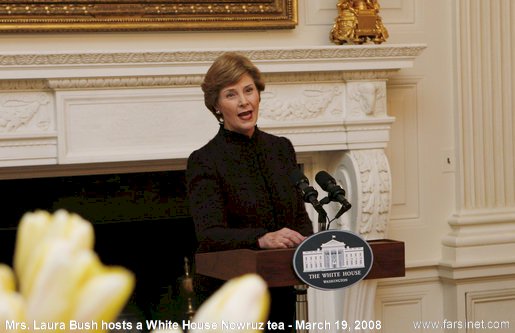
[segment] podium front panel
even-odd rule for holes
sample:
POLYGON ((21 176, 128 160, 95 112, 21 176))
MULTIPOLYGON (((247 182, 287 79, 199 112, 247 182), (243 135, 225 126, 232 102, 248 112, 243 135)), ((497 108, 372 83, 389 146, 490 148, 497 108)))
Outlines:
MULTIPOLYGON (((219 279, 226 280, 249 273, 255 273, 261 276, 267 283, 269 287, 277 287, 298 285, 303 283, 296 275, 292 263, 295 249, 254 250, 246 249, 200 253, 196 254, 195 259, 196 273, 219 279)), ((365 279, 372 279, 398 277, 405 276, 404 242, 385 239, 368 241, 373 253, 373 265, 365 279)))

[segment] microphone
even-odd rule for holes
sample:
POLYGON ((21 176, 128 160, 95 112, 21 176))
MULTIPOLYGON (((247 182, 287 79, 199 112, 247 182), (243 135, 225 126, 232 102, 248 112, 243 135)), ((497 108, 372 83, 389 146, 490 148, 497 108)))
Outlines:
POLYGON ((313 187, 309 185, 309 181, 301 171, 295 168, 290 175, 290 179, 293 184, 302 191, 303 195, 303 200, 307 203, 312 204, 316 209, 321 206, 317 199, 318 197, 318 193, 313 187))
POLYGON ((340 210, 335 218, 337 218, 345 212, 351 208, 351 204, 347 200, 345 197, 345 192, 336 182, 334 178, 325 171, 321 171, 316 174, 315 179, 319 185, 324 191, 328 192, 328 199, 332 201, 339 202, 342 206, 340 210))
POLYGON ((310 203, 318 213, 318 219, 319 231, 323 231, 327 229, 326 217, 327 219, 327 214, 323 208, 321 203, 317 200, 318 193, 313 187, 309 185, 309 181, 302 172, 298 169, 293 169, 289 177, 291 181, 303 194, 303 199, 306 203, 310 203))

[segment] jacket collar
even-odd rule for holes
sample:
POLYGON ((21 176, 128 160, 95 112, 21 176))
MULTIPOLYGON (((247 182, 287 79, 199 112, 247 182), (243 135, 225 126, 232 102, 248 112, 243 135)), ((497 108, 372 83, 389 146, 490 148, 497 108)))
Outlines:
POLYGON ((257 140, 259 136, 260 131, 256 124, 255 129, 255 130, 253 134, 250 138, 246 135, 229 130, 225 129, 222 124, 220 124, 219 135, 223 136, 227 141, 236 142, 257 142, 257 140))

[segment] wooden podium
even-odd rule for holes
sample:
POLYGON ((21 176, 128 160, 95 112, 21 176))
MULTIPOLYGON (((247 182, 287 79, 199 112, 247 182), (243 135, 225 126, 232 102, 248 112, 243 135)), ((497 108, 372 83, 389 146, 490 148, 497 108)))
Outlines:
MULTIPOLYGON (((296 249, 253 250, 247 249, 231 250, 196 254, 196 273, 223 280, 227 280, 248 273, 255 273, 261 276, 267 283, 269 287, 294 286, 296 291, 296 319, 308 321, 307 286, 297 276, 293 268, 293 257, 296 249)), ((375 279, 405 276, 404 242, 383 239, 368 241, 373 254, 373 264, 365 279, 375 279)), ((297 333, 308 333, 307 329, 297 330, 297 333)))
MULTIPOLYGON (((303 284, 297 277, 292 264, 295 249, 254 250, 246 249, 233 250, 214 252, 200 253, 195 255, 196 273, 223 280, 227 280, 248 273, 255 273, 261 276, 267 283, 269 287, 293 286, 303 284)), ((367 241, 373 252, 373 265, 365 279, 375 279, 405 276, 404 243, 399 241, 384 239, 367 241)))

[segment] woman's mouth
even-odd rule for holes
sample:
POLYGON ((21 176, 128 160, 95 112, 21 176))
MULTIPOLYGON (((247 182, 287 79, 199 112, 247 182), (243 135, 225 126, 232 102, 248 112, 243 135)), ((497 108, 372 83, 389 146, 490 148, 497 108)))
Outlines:
POLYGON ((252 111, 244 111, 246 112, 242 112, 238 114, 238 117, 243 120, 250 120, 252 117, 252 111))

